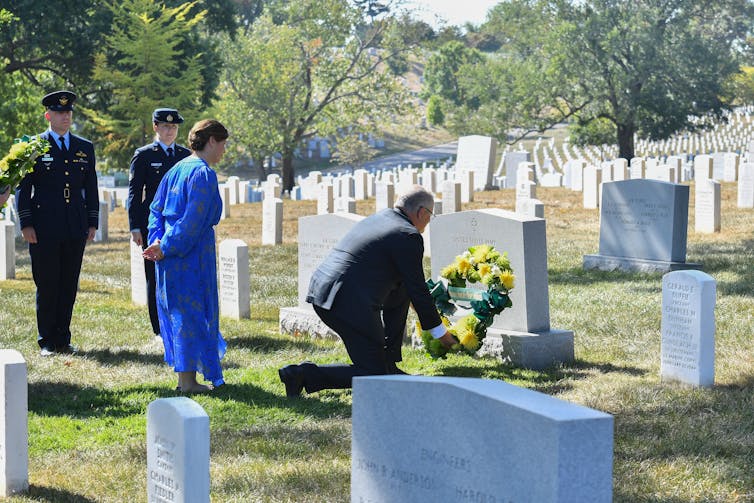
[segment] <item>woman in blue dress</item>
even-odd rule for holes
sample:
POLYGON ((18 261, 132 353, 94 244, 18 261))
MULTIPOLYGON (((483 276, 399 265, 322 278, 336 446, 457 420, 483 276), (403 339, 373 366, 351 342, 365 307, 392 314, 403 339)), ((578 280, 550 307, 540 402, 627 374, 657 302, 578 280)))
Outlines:
POLYGON ((217 120, 201 120, 194 125, 188 135, 188 144, 194 154, 178 162, 161 181, 150 208, 148 241, 150 245, 143 252, 145 258, 156 262, 156 283, 159 324, 165 350, 165 360, 178 374, 178 389, 183 392, 200 392, 209 390, 224 383, 220 361, 226 350, 226 344, 219 330, 219 314, 214 225, 219 222, 222 206, 216 174, 211 166, 219 162, 224 153, 229 131, 217 120), (199 384, 196 379, 196 372, 200 372, 210 384, 199 384))

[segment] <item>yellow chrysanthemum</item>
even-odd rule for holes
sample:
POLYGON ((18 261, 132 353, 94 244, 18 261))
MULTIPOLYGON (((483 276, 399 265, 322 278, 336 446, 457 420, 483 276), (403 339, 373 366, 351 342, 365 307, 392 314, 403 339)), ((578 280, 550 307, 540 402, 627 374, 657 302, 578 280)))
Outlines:
POLYGON ((510 271, 506 270, 500 273, 500 280, 503 286, 508 290, 513 289, 514 285, 515 276, 510 271))
POLYGON ((492 269, 491 265, 487 263, 480 263, 477 269, 479 274, 482 278, 490 273, 492 269))
POLYGON ((447 278, 454 276, 457 272, 455 265, 456 264, 450 264, 441 270, 441 276, 447 278))
POLYGON ((460 344, 464 346, 468 350, 473 350, 471 351, 478 349, 479 341, 474 331, 464 331, 463 335, 459 339, 460 344))
POLYGON ((473 256, 476 263, 481 263, 486 261, 489 253, 491 249, 490 245, 479 245, 474 248, 473 256))
POLYGON ((8 156, 12 158, 16 158, 21 156, 25 154, 26 148, 29 144, 25 142, 20 142, 12 145, 9 151, 8 156))
POLYGON ((466 276, 467 274, 473 267, 472 263, 466 258, 462 257, 460 257, 457 264, 457 267, 460 274, 466 276))

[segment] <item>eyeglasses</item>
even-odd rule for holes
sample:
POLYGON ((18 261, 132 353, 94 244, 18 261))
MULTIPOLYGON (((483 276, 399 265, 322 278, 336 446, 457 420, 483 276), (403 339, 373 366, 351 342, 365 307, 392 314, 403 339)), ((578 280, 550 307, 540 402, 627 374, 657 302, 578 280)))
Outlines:
POLYGON ((428 208, 424 206, 422 206, 420 207, 424 209, 429 213, 430 217, 430 221, 431 220, 435 217, 435 214, 428 208))

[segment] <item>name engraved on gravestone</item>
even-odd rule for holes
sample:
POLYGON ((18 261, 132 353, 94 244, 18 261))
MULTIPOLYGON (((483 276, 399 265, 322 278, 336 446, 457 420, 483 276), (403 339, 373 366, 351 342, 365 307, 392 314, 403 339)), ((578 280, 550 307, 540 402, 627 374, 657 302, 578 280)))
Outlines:
MULTIPOLYGON (((367 458, 357 458, 352 461, 352 470, 363 473, 371 478, 381 480, 381 484, 394 492, 400 492, 405 489, 415 489, 431 492, 445 491, 453 495, 453 501, 468 501, 494 503, 516 503, 515 500, 507 498, 503 495, 494 494, 457 483, 447 487, 445 481, 437 475, 451 469, 461 478, 466 474, 470 474, 474 468, 471 458, 467 457, 461 457, 431 448, 421 448, 416 451, 405 453, 407 459, 414 462, 419 466, 428 466, 433 469, 426 473, 389 464, 379 463, 367 458)), ((372 501, 381 503, 386 500, 370 499, 361 498, 357 501, 372 501)))
POLYGON ((695 355, 698 349, 698 343, 694 341, 690 330, 694 319, 698 314, 690 304, 690 297, 695 293, 693 285, 669 282, 663 287, 668 290, 668 296, 671 300, 670 304, 663 307, 663 319, 666 323, 662 328, 663 342, 663 350, 667 349, 667 352, 663 351, 662 358, 662 365, 691 370, 697 370, 695 355))
POLYGON ((202 503, 210 501, 209 444, 209 418, 203 408, 194 401, 186 397, 174 397, 157 399, 149 403, 147 409, 147 464, 146 468, 147 482, 147 500, 151 503, 163 503, 167 502, 184 503, 191 502, 202 503))
POLYGON ((222 315, 238 319, 250 317, 249 265, 248 254, 248 247, 244 241, 239 239, 226 239, 220 243, 218 261, 219 265, 220 311, 222 315))
POLYGON ((541 503, 607 501, 612 493, 612 418, 606 414, 502 382, 478 379, 404 376, 354 378, 352 426, 351 502, 372 501, 382 503, 398 503, 424 501, 460 501, 518 503, 533 501, 541 503), (386 419, 398 413, 405 419, 404 427, 387 432, 386 419), (468 410, 474 410, 474 428, 459 429, 449 425, 469 422, 468 410))
POLYGON ((689 186, 653 180, 636 179, 631 180, 603 183, 599 253, 603 256, 621 257, 685 263, 688 219, 688 202, 689 186))
POLYGON ((238 289, 238 283, 236 275, 236 258, 234 257, 221 255, 219 258, 220 262, 221 294, 221 299, 225 301, 232 302, 237 298, 239 292, 238 289))
POLYGON ((612 201, 605 204, 602 214, 610 219, 621 223, 623 231, 630 233, 644 233, 648 228, 661 219, 667 218, 670 214, 670 209, 667 204, 659 203, 652 201, 647 198, 632 198, 624 203, 616 202, 612 201))
POLYGON ((176 501, 176 494, 181 488, 175 478, 174 470, 175 460, 175 443, 168 438, 157 433, 153 441, 156 451, 156 460, 154 465, 149 474, 149 479, 154 489, 154 493, 150 495, 149 502, 172 502, 176 501))
POLYGON ((716 283, 712 277, 700 271, 674 271, 663 276, 662 289, 661 354, 661 378, 675 380, 698 386, 710 386, 714 384, 714 367, 715 329, 714 310, 716 299, 716 283))

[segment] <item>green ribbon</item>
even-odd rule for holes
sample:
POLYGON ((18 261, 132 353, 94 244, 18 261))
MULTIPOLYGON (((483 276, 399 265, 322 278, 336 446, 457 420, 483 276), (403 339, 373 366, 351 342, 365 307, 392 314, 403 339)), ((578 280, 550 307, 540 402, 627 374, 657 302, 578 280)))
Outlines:
POLYGON ((454 314, 457 308, 451 301, 450 295, 442 282, 435 282, 431 279, 427 279, 426 283, 438 311, 444 315, 448 316, 454 314))

